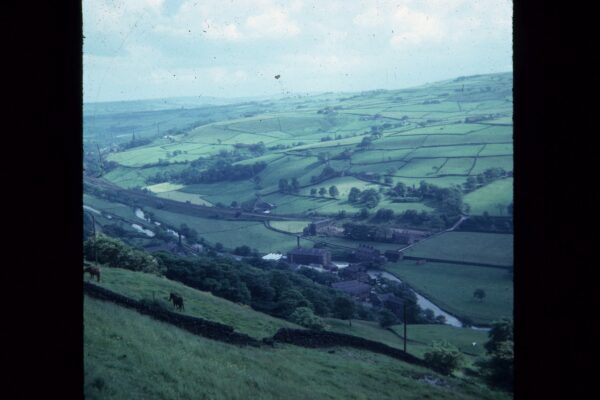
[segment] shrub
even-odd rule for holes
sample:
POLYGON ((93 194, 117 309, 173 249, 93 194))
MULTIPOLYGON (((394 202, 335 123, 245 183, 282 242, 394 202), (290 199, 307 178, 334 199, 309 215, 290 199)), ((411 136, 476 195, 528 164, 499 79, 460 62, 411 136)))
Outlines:
POLYGON ((424 357, 426 362, 431 368, 444 375, 450 375, 455 370, 461 366, 464 360, 464 356, 462 354, 456 347, 445 341, 438 341, 432 343, 432 350, 424 354, 424 357))
POLYGON ((290 320, 304 327, 315 330, 324 330, 324 324, 321 318, 317 317, 309 307, 298 307, 290 316, 290 320))

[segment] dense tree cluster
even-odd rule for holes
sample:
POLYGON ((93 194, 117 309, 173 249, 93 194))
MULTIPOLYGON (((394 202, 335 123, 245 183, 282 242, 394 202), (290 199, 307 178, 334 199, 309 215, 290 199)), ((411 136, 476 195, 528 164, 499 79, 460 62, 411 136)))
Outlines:
POLYGON ((460 225, 459 230, 462 231, 488 232, 505 233, 513 233, 514 230, 512 217, 495 217, 491 216, 485 211, 482 216, 471 216, 460 225))
POLYGON ((488 334, 489 339, 485 346, 488 358, 478 361, 481 371, 490 384, 508 390, 512 391, 514 382, 514 329, 512 320, 505 320, 494 323, 488 334))
POLYGON ((483 172, 479 174, 473 175, 468 176, 466 181, 464 184, 465 191, 469 192, 474 190, 481 186, 488 184, 494 181, 511 175, 511 173, 506 171, 502 168, 498 167, 488 168, 483 172))
POLYGON ((300 189, 300 184, 297 178, 293 177, 289 183, 286 178, 282 178, 279 180, 278 187, 280 192, 283 193, 298 193, 300 189))
POLYGON ((234 301, 250 305, 256 309, 278 317, 289 318, 299 307, 308 307, 315 315, 323 317, 330 316, 334 313, 334 301, 340 295, 332 289, 316 283, 306 276, 286 270, 271 266, 258 257, 254 261, 250 259, 248 263, 222 258, 201 257, 189 258, 183 258, 159 251, 155 256, 166 271, 167 278, 179 281, 187 285, 201 290, 210 291, 215 295, 234 301))
POLYGON ((329 166, 325 166, 325 167, 318 176, 311 176, 311 183, 314 183, 322 181, 339 175, 339 172, 337 171, 333 168, 329 166))
POLYGON ((376 207, 381 199, 380 195, 377 191, 373 189, 369 189, 362 191, 356 187, 352 187, 348 195, 348 202, 357 205, 363 205, 367 208, 372 208, 376 207))
POLYGON ((207 169, 201 169, 191 165, 187 168, 179 172, 173 171, 165 171, 147 179, 147 183, 153 183, 169 181, 179 182, 187 185, 201 183, 211 183, 225 181, 237 181, 251 178, 266 168, 267 164, 262 161, 256 162, 252 164, 233 164, 228 161, 223 160, 219 160, 207 169))
POLYGON ((84 242, 84 257, 88 260, 96 260, 100 263, 113 267, 159 274, 165 270, 162 267, 154 257, 143 251, 132 248, 121 241, 99 233, 95 240, 92 236, 84 242))

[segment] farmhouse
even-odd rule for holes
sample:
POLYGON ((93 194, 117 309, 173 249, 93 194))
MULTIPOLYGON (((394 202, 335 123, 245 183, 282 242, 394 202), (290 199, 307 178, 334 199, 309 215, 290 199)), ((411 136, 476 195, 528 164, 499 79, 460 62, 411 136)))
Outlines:
POLYGON ((327 250, 316 248, 303 248, 299 247, 292 250, 287 253, 287 258, 290 263, 295 264, 301 264, 305 265, 314 264, 319 264, 325 266, 331 265, 331 253, 327 250))
POLYGON ((316 235, 321 232, 330 225, 333 221, 332 219, 325 219, 323 220, 311 222, 308 226, 308 231, 307 233, 312 236, 316 235))
POLYGON ((266 202, 259 198, 255 198, 254 200, 247 201, 241 204, 242 209, 252 212, 260 212, 264 213, 269 212, 276 207, 274 204, 266 202))
POLYGON ((353 297, 364 300, 368 297, 371 291, 371 286, 365 283, 361 282, 357 280, 352 280, 348 281, 344 281, 338 282, 332 284, 332 288, 343 292, 353 297))
POLYGON ((359 244, 359 247, 355 250, 352 253, 353 258, 359 261, 364 262, 369 262, 384 263, 387 261, 385 257, 381 255, 380 251, 372 246, 363 244, 359 244))
POLYGON ((359 263, 357 264, 351 264, 347 267, 342 269, 338 272, 338 276, 343 279, 350 280, 356 280, 362 282, 368 283, 371 279, 367 272, 366 273, 367 267, 364 265, 359 263))

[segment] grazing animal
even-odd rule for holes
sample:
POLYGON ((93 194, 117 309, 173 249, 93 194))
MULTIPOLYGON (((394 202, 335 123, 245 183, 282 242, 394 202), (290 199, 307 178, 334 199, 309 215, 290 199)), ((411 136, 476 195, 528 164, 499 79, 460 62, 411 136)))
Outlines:
POLYGON ((100 268, 98 267, 89 266, 89 267, 84 268, 84 275, 86 272, 90 274, 90 278, 92 278, 95 276, 96 276, 98 283, 100 280, 100 268))
POLYGON ((179 295, 175 293, 171 292, 169 297, 169 301, 172 301, 175 308, 179 310, 184 310, 184 307, 183 298, 179 295))

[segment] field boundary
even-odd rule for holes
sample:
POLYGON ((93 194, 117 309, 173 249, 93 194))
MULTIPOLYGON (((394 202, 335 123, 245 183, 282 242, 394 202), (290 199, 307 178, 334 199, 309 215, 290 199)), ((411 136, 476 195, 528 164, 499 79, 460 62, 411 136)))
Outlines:
POLYGON ((432 258, 428 257, 408 256, 404 256, 403 259, 408 260, 425 260, 429 262, 433 262, 442 263, 463 265, 481 267, 503 269, 510 269, 510 265, 504 265, 485 263, 480 263, 474 262, 453 260, 432 258))
POLYGON ((384 344, 380 342, 374 341, 351 335, 328 331, 317 331, 282 328, 272 337, 274 341, 293 344, 298 346, 310 348, 329 347, 340 346, 357 348, 385 355, 408 363, 424 367, 427 367, 425 361, 404 351, 384 344))
POLYGON ((215 340, 245 346, 243 345, 260 346, 260 341, 245 334, 235 332, 233 327, 204 319, 185 315, 169 311, 151 307, 141 302, 88 282, 83 282, 83 287, 84 293, 101 300, 110 301, 122 306, 133 309, 142 314, 147 315, 163 322, 169 323, 194 334, 215 340))
POLYGON ((201 318, 193 317, 169 311, 151 307, 141 302, 88 282, 83 282, 83 293, 100 300, 112 302, 124 307, 136 310, 141 314, 147 315, 157 320, 171 324, 197 335, 219 341, 242 346, 249 346, 259 347, 276 342, 293 344, 302 347, 313 348, 341 346, 361 349, 388 356, 418 366, 427 367, 424 360, 398 349, 379 342, 370 340, 355 336, 328 331, 320 331, 284 328, 280 328, 274 336, 258 340, 245 334, 235 332, 233 327, 201 318))

